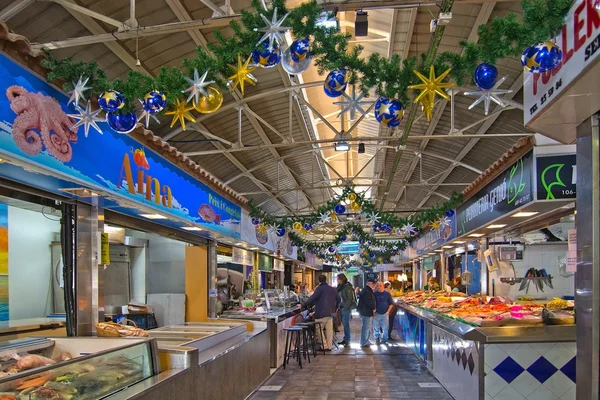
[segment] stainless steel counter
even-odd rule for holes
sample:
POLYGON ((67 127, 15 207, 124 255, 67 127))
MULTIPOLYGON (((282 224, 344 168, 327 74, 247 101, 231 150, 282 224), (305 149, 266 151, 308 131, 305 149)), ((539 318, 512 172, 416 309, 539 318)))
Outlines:
POLYGON ((402 303, 397 303, 397 307, 414 315, 458 337, 463 340, 476 341, 484 344, 495 343, 515 343, 530 342, 534 343, 547 342, 572 342, 576 340, 576 325, 540 326, 515 326, 493 327, 476 327, 448 318, 436 313, 431 312, 409 305, 402 303))
POLYGON ((0 335, 4 335, 11 334, 29 332, 39 330, 56 329, 65 326, 65 320, 58 318, 29 318, 31 319, 13 320, 3 322, 0 322, 0 335))
POLYGON ((263 321, 273 320, 277 323, 296 315, 300 313, 305 310, 302 308, 273 308, 267 313, 261 313, 263 314, 255 313, 237 313, 233 311, 227 311, 223 313, 222 317, 226 319, 238 319, 242 320, 263 321))

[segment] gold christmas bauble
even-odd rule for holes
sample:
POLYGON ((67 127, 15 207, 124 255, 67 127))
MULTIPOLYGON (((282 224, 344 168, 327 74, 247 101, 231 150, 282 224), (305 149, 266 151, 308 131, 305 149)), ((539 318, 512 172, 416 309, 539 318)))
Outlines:
POLYGON ((205 114, 209 114, 214 112, 218 110, 221 106, 223 102, 223 96, 222 92, 218 89, 208 85, 207 89, 209 93, 209 96, 200 96, 199 103, 195 105, 195 109, 199 112, 205 114))
POLYGON ((295 222, 293 225, 293 229, 295 230, 299 230, 302 229, 302 224, 299 222, 295 222))
POLYGON ((356 200, 357 196, 355 193, 351 193, 348 195, 348 199, 352 202, 354 202, 356 200))
POLYGON ((360 205, 358 203, 354 202, 351 205, 352 210, 355 211, 356 211, 360 210, 360 205))

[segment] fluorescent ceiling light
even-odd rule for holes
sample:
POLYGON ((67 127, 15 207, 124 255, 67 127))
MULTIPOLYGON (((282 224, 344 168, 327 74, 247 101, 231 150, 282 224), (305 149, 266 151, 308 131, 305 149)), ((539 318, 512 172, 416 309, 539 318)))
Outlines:
POLYGON ((104 227, 104 232, 107 233, 112 233, 119 232, 124 230, 124 228, 122 228, 111 226, 105 224, 104 227))
POLYGON ((444 250, 436 249, 438 250, 433 250, 436 252, 441 252, 444 250))
POLYGON ((157 219, 155 220, 162 219, 168 219, 168 218, 160 214, 138 214, 142 217, 150 219, 157 219))
POLYGON ((202 231, 202 228, 197 227, 193 226, 183 226, 185 227, 180 227, 183 229, 189 231, 202 231))
POLYGON ((346 141, 342 140, 336 143, 335 144, 335 151, 348 151, 350 150, 350 146, 346 141))
POLYGON ((466 242, 464 241, 456 241, 453 243, 458 244, 463 244, 466 242))
POLYGON ((467 236, 471 237, 475 237, 476 238, 484 236, 484 234, 476 233, 474 233, 467 236))
POLYGON ((537 214, 540 212, 534 211, 532 212, 520 212, 513 215, 511 216, 517 218, 529 217, 537 214))
POLYGON ((453 248, 453 246, 442 246, 443 249, 449 249, 453 248))
POLYGON ((494 224, 487 226, 487 229, 499 229, 507 226, 507 224, 494 224))

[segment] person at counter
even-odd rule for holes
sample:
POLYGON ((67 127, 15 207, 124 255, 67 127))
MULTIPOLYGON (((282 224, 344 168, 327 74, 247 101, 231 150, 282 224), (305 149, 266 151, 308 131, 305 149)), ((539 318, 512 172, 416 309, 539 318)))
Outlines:
POLYGON ((395 306, 393 299, 390 293, 385 290, 384 282, 379 282, 377 285, 377 289, 374 294, 376 298, 376 312, 373 318, 374 337, 375 337, 377 345, 386 344, 389 338, 389 315, 395 306))
POLYGON ((325 275, 321 275, 317 278, 320 283, 308 300, 302 304, 302 307, 307 308, 315 306, 314 317, 316 322, 320 322, 325 328, 325 343, 322 344, 325 351, 331 351, 331 347, 333 343, 333 315, 335 314, 340 302, 336 289, 327 284, 327 278, 325 275))
POLYGON ((428 285, 425 285, 424 289, 426 290, 433 291, 439 291, 440 289, 440 287, 435 278, 433 277, 434 276, 430 277, 428 281, 428 285))
POLYGON ((455 277, 450 285, 452 288, 452 292, 459 292, 466 293, 466 286, 462 284, 462 279, 460 276, 456 276, 458 277, 455 277))
POLYGON ((338 282, 337 291, 339 294, 341 300, 340 307, 341 318, 344 329, 344 340, 338 343, 340 345, 349 346, 351 342, 351 336, 350 321, 352 310, 356 309, 357 305, 356 296, 352 285, 344 274, 340 273, 337 277, 338 282))
POLYGON ((367 283, 364 289, 360 292, 358 300, 358 307, 357 309, 362 320, 362 325, 360 345, 364 347, 372 345, 370 339, 373 323, 373 317, 376 312, 376 300, 374 290, 376 283, 376 279, 368 279, 367 283))

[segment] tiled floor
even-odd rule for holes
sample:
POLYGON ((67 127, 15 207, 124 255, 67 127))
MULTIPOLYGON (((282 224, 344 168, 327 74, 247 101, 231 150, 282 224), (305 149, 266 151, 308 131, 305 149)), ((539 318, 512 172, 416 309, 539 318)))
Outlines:
MULTIPOLYGON (((363 349, 358 344, 359 333, 354 333, 352 346, 324 355, 319 355, 309 363, 303 362, 304 369, 300 369, 294 360, 285 369, 281 368, 249 399, 254 400, 289 399, 315 400, 336 399, 375 399, 452 400, 451 396, 438 384, 436 380, 408 349, 400 342, 363 349)), ((352 321, 353 332, 360 328, 360 321, 355 317, 352 321)))

